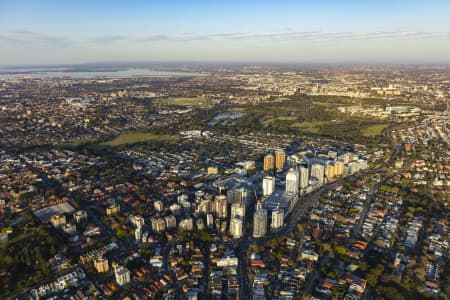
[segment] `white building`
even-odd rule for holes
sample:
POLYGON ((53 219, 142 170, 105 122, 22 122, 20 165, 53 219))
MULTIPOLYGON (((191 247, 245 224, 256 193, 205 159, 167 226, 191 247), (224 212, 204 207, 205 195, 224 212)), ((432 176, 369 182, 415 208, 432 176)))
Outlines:
POLYGON ((243 230, 243 223, 242 219, 238 218, 232 218, 230 224, 230 234, 234 237, 232 238, 238 239, 242 236, 243 230))
POLYGON ((178 226, 179 226, 180 229, 187 231, 192 231, 194 227, 193 223, 193 219, 191 218, 187 218, 182 220, 181 220, 178 226))
POLYGON ((311 167, 311 177, 315 177, 316 178, 320 181, 322 181, 324 180, 325 172, 325 167, 323 164, 317 163, 313 163, 311 167))
POLYGON ((87 221, 87 212, 83 210, 77 210, 73 215, 74 218, 76 223, 78 224, 87 221))
POLYGON ((239 218, 243 220, 244 220, 245 216, 245 206, 242 205, 238 203, 233 203, 231 206, 231 219, 235 218, 239 218))
POLYGON ((158 201, 160 200, 154 202, 154 207, 157 212, 162 212, 164 208, 164 206, 162 202, 163 201, 158 201))
POLYGON ((296 170, 291 168, 288 172, 286 176, 286 193, 291 194, 297 194, 299 189, 299 174, 296 170))
POLYGON ((207 217, 207 227, 209 228, 213 228, 214 224, 214 218, 212 213, 208 213, 206 217, 207 217))
POLYGON ((176 218, 172 215, 171 215, 164 217, 164 220, 166 224, 166 228, 168 229, 172 229, 176 228, 177 224, 176 218))
POLYGON ((272 194, 274 192, 275 188, 275 178, 271 176, 265 176, 263 179, 263 196, 268 196, 272 194))
POLYGON ((121 286, 126 284, 130 282, 130 271, 126 268, 122 266, 118 266, 118 265, 114 267, 115 278, 118 285, 121 286))
POLYGON ((143 217, 139 215, 135 215, 137 216, 131 216, 130 219, 131 223, 137 228, 142 227, 145 223, 145 221, 143 217))
POLYGON ((276 209, 272 211, 272 215, 271 228, 274 229, 278 229, 284 226, 284 210, 282 209, 276 209))
POLYGON ((308 168, 304 167, 300 167, 300 187, 301 189, 305 189, 308 185, 309 181, 309 172, 308 168))
POLYGON ((155 232, 162 232, 166 230, 166 223, 164 219, 160 218, 158 218, 152 217, 150 221, 151 221, 152 230, 155 232))

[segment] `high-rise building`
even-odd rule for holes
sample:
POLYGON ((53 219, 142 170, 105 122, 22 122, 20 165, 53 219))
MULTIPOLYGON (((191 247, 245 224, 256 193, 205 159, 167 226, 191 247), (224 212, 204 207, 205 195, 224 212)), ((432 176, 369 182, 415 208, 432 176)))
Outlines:
POLYGON ((329 180, 335 177, 335 170, 336 168, 334 163, 331 163, 327 164, 327 165, 325 169, 325 175, 327 179, 328 180, 329 180))
POLYGON ((275 177, 269 176, 265 176, 263 179, 263 196, 268 196, 272 194, 274 192, 275 188, 275 177))
POLYGON ((262 208, 261 204, 259 203, 258 202, 256 212, 254 213, 253 224, 253 237, 256 238, 265 236, 267 229, 267 210, 262 208))
POLYGON ((238 239, 242 236, 243 230, 243 220, 239 218, 232 218, 230 224, 230 234, 234 237, 232 238, 238 239))
POLYGON ((142 227, 145 223, 145 221, 143 217, 139 215, 134 215, 136 216, 131 216, 130 219, 131 223, 137 228, 142 227))
POLYGON ((166 222, 166 227, 168 230, 176 228, 177 224, 177 222, 175 216, 171 215, 164 217, 165 224, 166 222))
POLYGON ((297 194, 299 189, 299 174, 295 169, 291 168, 288 172, 286 176, 286 190, 285 188, 286 193, 291 194, 297 194))
POLYGON ((313 163, 311 167, 311 177, 314 177, 320 180, 321 181, 323 181, 325 173, 325 168, 323 164, 317 163, 313 163))
POLYGON ((209 228, 213 228, 214 224, 214 219, 213 214, 210 213, 206 215, 207 219, 206 217, 207 221, 207 227, 209 228))
POLYGON ((111 216, 109 215, 115 214, 119 212, 120 212, 120 205, 116 204, 113 204, 106 208, 106 215, 111 216))
POLYGON ((66 224, 66 219, 65 215, 54 215, 50 217, 50 222, 55 228, 59 228, 66 224))
POLYGON ((212 212, 212 205, 210 200, 208 199, 202 199, 199 204, 197 208, 198 213, 207 214, 212 212))
POLYGON ((115 278, 118 285, 121 286, 126 284, 130 282, 130 271, 126 268, 122 266, 118 265, 115 265, 114 268, 115 278))
POLYGON ((335 172, 336 176, 340 176, 343 175, 344 171, 345 163, 342 161, 336 161, 335 164, 335 168, 336 166, 335 172))
POLYGON ((285 151, 281 149, 279 149, 275 151, 275 166, 277 171, 280 172, 284 169, 285 165, 286 157, 285 151))
POLYGON ((142 227, 137 227, 134 232, 135 238, 137 242, 141 241, 143 230, 142 232, 142 227))
POLYGON ((74 218, 76 223, 79 224, 87 221, 87 212, 83 210, 77 210, 73 215, 74 218))
POLYGON ((233 203, 231 206, 231 219, 238 218, 244 220, 245 216, 245 206, 242 205, 238 203, 233 203))
POLYGON ((163 211, 164 207, 163 202, 159 200, 154 202, 154 207, 156 211, 161 212, 163 211))
POLYGON ((268 154, 264 157, 264 161, 263 168, 264 172, 272 171, 274 168, 274 161, 275 163, 274 156, 272 154, 268 154))
POLYGON ((282 209, 275 209, 272 211, 272 215, 271 228, 273 229, 277 229, 281 228, 284 224, 284 210, 282 209))
POLYGON ((105 258, 101 256, 96 257, 93 262, 94 263, 94 267, 97 271, 98 273, 102 273, 109 272, 109 264, 108 259, 105 258))
POLYGON ((308 186, 309 182, 309 171, 307 167, 302 166, 299 168, 300 172, 300 187, 301 189, 305 189, 308 186))
POLYGON ((164 219, 160 218, 158 218, 152 217, 150 221, 151 221, 151 225, 154 232, 161 232, 165 231, 166 227, 166 223, 164 219))
POLYGON ((241 187, 234 190, 233 191, 233 198, 231 203, 238 203, 244 206, 247 206, 249 194, 248 190, 244 187, 241 187))
POLYGON ((179 228, 186 231, 192 231, 194 227, 194 223, 192 218, 188 217, 190 218, 186 218, 180 221, 178 225, 179 228))
POLYGON ((217 195, 214 200, 214 212, 216 216, 216 217, 224 219, 227 218, 228 207, 227 206, 227 197, 224 195, 217 195))

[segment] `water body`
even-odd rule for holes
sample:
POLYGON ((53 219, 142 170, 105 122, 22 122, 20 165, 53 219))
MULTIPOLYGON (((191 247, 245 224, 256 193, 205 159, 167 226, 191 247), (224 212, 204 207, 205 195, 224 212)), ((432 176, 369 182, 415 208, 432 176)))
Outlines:
POLYGON ((68 77, 76 79, 99 78, 119 78, 142 77, 179 77, 202 76, 208 75, 203 73, 199 73, 175 71, 161 71, 139 68, 130 68, 130 69, 107 71, 63 71, 65 70, 57 71, 54 70, 50 71, 39 69, 29 69, 25 70, 11 69, 0 69, 0 79, 5 80, 19 78, 55 78, 68 77))
POLYGON ((218 114, 212 119, 217 120, 229 119, 234 120, 238 119, 244 115, 245 115, 244 113, 236 112, 232 112, 230 113, 226 113, 218 114))
POLYGON ((212 120, 208 122, 208 125, 211 126, 216 126, 214 125, 219 124, 222 126, 234 126, 236 122, 231 122, 226 120, 236 120, 240 118, 246 114, 244 113, 236 112, 232 112, 230 113, 224 113, 215 115, 212 120))

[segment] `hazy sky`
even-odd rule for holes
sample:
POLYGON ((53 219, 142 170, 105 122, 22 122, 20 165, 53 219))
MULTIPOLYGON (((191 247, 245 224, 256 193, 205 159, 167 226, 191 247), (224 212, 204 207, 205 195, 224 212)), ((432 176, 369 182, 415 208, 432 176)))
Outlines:
POLYGON ((263 1, 236 1, 232 0, 186 1, 130 1, 36 0, 32 1, 10 0, 0 0, 0 65, 19 64, 48 64, 114 61, 257 61, 282 62, 450 62, 450 0, 426 0, 420 1, 398 0, 355 0, 263 1))

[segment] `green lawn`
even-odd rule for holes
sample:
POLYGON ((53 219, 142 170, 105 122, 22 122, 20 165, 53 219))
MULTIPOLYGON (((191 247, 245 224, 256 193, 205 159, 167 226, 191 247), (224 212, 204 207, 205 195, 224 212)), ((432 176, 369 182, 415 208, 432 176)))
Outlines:
POLYGON ((127 133, 120 135, 112 140, 102 143, 102 145, 111 146, 116 146, 128 144, 132 144, 141 142, 156 141, 167 141, 173 139, 174 139, 174 137, 167 134, 141 133, 143 132, 129 132, 131 133, 127 133))
POLYGON ((212 104, 212 100, 210 99, 199 97, 194 98, 180 97, 171 97, 167 98, 158 98, 153 100, 154 103, 159 104, 169 105, 190 106, 200 106, 212 104))
POLYGON ((368 137, 374 137, 382 134, 383 130, 389 126, 388 124, 376 124, 374 125, 370 125, 367 127, 361 130, 363 136, 368 137))
POLYGON ((262 121, 263 126, 267 127, 268 126, 271 124, 275 123, 277 121, 293 121, 297 120, 297 117, 295 116, 277 116, 279 117, 262 118, 261 123, 262 121))
POLYGON ((66 142, 61 144, 60 146, 65 147, 76 147, 87 144, 92 143, 92 144, 97 142, 98 140, 98 138, 80 138, 82 139, 78 139, 66 142))
POLYGON ((305 128, 305 129, 309 128, 313 128, 321 126, 326 124, 329 122, 321 121, 315 121, 311 122, 300 122, 294 123, 290 126, 296 128, 305 128))

